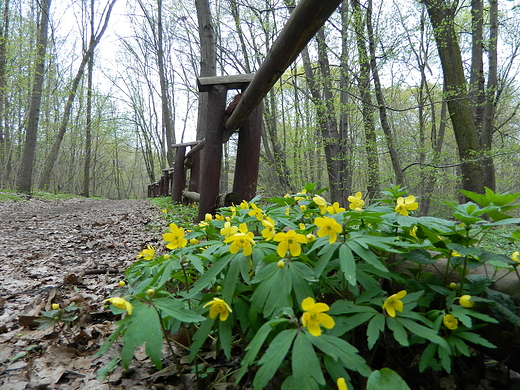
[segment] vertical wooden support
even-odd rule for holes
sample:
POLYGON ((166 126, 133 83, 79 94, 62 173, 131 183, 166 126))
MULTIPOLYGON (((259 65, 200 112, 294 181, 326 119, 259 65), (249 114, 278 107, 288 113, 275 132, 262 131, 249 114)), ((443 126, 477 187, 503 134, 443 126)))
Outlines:
POLYGON ((260 150, 262 129, 262 118, 263 104, 261 101, 256 108, 251 113, 246 121, 242 125, 239 130, 238 145, 233 186, 233 192, 237 194, 242 200, 250 201, 256 195, 259 167, 260 150))
POLYGON ((173 178, 172 189, 172 202, 181 202, 182 193, 185 187, 186 177, 184 166, 184 159, 186 148, 185 146, 177 146, 174 164, 173 178))
POLYGON ((222 160, 222 141, 224 129, 227 88, 222 85, 213 85, 209 91, 207 113, 207 124, 205 142, 205 146, 202 152, 201 174, 199 186, 200 192, 200 202, 199 206, 198 221, 203 220, 206 213, 215 214, 215 203, 218 196, 219 190, 220 173, 222 160))
POLYGON ((188 191, 199 192, 200 174, 201 155, 202 151, 198 151, 200 152, 195 153, 189 157, 191 159, 191 163, 190 176, 188 187, 188 191))

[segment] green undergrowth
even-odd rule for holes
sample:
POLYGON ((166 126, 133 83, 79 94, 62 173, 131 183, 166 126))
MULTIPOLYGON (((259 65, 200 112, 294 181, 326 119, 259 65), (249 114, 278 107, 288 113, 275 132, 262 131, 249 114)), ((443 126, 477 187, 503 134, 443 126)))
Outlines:
POLYGON ((29 195, 12 190, 0 189, 0 202, 11 201, 24 201, 29 199, 48 200, 64 200, 77 198, 81 197, 78 195, 61 193, 57 194, 45 192, 34 192, 29 195))
POLYGON ((520 278, 517 267, 520 263, 518 218, 511 216, 520 194, 500 194, 487 189, 483 195, 462 191, 470 202, 449 205, 452 213, 449 219, 414 215, 420 201, 398 186, 383 191, 379 200, 366 204, 360 192, 349 197, 346 205, 328 202, 320 195, 325 191, 309 183, 298 193, 270 199, 257 199, 221 209, 198 224, 193 223, 198 210, 191 206, 170 205, 166 197, 152 200, 163 212, 165 225, 162 232, 165 247, 155 248, 149 245, 138 255, 117 292, 107 300, 115 313, 124 315, 100 353, 107 352, 114 341, 123 343, 121 352, 103 372, 105 376, 120 362, 128 370, 137 347, 144 345, 146 353, 157 370, 172 364, 180 373, 187 362, 196 376, 198 389, 211 388, 212 381, 225 379, 239 387, 311 390, 346 389, 392 389, 429 388, 441 375, 451 375, 454 381, 468 379, 455 373, 472 365, 466 361, 480 356, 480 350, 496 348, 479 330, 496 325, 518 327, 520 323, 517 306, 508 295, 493 289, 493 283, 505 277, 520 278), (188 336, 183 345, 188 357, 181 363, 174 348, 178 331, 188 336), (235 361, 228 371, 214 370, 235 361))

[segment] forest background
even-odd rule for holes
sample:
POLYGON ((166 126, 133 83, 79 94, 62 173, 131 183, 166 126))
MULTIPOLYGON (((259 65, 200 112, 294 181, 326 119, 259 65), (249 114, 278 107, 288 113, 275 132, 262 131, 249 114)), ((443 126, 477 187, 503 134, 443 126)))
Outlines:
MULTIPOLYGON (((457 187, 481 192, 484 186, 503 192, 520 192, 520 142, 519 95, 520 49, 520 1, 451 1, 445 0, 409 1, 345 0, 264 100, 264 125, 258 193, 269 197, 299 190, 308 181, 330 188, 328 197, 343 204, 357 190, 373 196, 388 184, 401 184, 421 200, 419 213, 446 216, 445 206, 435 200, 458 201, 457 187)), ((216 0, 174 1, 152 0, 0 0, 0 188, 29 192, 34 189, 122 199, 145 197, 147 185, 160 177, 162 169, 173 165, 173 144, 203 139, 203 121, 197 119, 203 103, 196 86, 196 77, 255 73, 289 17, 294 4, 288 0, 216 0)), ((232 184, 236 135, 225 145, 220 192, 226 192, 232 184)))

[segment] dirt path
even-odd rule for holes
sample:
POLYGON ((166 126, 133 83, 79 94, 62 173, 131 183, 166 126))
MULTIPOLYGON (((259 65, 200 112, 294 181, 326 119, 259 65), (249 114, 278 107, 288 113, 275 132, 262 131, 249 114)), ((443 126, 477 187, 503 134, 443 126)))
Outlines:
POLYGON ((34 200, 0 203, 0 389, 108 389, 108 385, 96 380, 96 373, 111 357, 92 358, 102 341, 112 331, 113 319, 107 317, 102 301, 116 290, 124 272, 146 244, 160 245, 160 231, 149 226, 164 226, 159 210, 147 201, 122 201, 83 199, 72 199, 63 201, 50 201, 34 200), (82 308, 73 332, 61 332, 56 328, 36 331, 33 319, 42 310, 50 310, 53 302, 63 307, 74 301, 82 308))

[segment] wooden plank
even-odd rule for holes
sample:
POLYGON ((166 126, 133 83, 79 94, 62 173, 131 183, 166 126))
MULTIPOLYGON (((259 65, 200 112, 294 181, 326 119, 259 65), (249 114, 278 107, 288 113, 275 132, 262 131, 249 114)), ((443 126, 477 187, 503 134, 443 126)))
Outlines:
POLYGON ((186 146, 182 146, 177 148, 174 163, 175 165, 173 173, 172 186, 172 191, 171 196, 172 202, 180 202, 182 197, 182 193, 185 188, 186 184, 186 175, 184 167, 184 158, 186 150, 186 146))
POLYGON ((190 142, 180 143, 172 145, 172 148, 181 147, 190 146, 194 146, 198 144, 203 141, 198 140, 200 141, 194 141, 190 142))
POLYGON ((246 87, 254 78, 254 74, 242 74, 240 75, 225 76, 211 77, 201 77, 197 79, 197 83, 199 92, 208 92, 212 85, 225 85, 229 89, 241 89, 246 87))
POLYGON ((281 76, 334 11, 343 0, 300 0, 280 34, 273 45, 249 86, 245 91, 243 96, 237 107, 225 124, 228 131, 236 130, 252 111, 267 94, 281 76))

